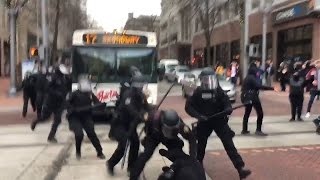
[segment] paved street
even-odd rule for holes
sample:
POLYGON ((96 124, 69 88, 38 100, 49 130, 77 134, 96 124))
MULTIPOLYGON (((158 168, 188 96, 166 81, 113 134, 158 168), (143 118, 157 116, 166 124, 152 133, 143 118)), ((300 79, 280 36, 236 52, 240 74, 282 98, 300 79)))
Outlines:
MULTIPOLYGON (((123 180, 127 179, 126 170, 121 170, 120 165, 116 166, 116 177, 110 177, 107 173, 105 167, 105 160, 98 160, 89 139, 85 138, 83 146, 83 158, 79 161, 75 159, 75 152, 73 135, 69 130, 65 119, 57 134, 59 144, 48 144, 46 140, 51 123, 42 124, 32 133, 29 127, 30 122, 36 115, 30 111, 26 119, 21 118, 21 109, 22 97, 18 96, 11 103, 4 103, 10 99, 1 97, 6 100, 1 102, 0 121, 0 155, 0 179, 38 180, 47 179, 67 180, 108 179, 123 180)), ((315 134, 315 128, 311 120, 314 116, 304 122, 289 122, 288 113, 290 109, 286 93, 263 92, 261 96, 265 112, 263 130, 270 135, 264 138, 253 136, 241 136, 243 109, 236 110, 229 121, 232 129, 236 132, 235 143, 247 165, 254 173, 247 179, 309 179, 318 179, 319 172, 320 148, 319 136, 315 134)), ((226 154, 220 141, 213 132, 209 139, 205 161, 205 168, 210 178, 217 179, 234 180, 238 179, 237 174, 226 154)), ((161 108, 166 109, 176 109, 189 126, 194 120, 184 113, 185 100, 181 96, 181 87, 175 86, 161 108)), ((160 172, 162 167, 171 162, 162 158, 156 151, 153 157, 148 163, 144 173, 148 180, 155 179, 160 172)), ((105 155, 109 158, 116 147, 116 143, 108 139, 109 125, 97 125, 96 129, 103 146, 105 155)), ((171 84, 164 82, 159 85, 159 100, 171 84)), ((249 130, 254 133, 256 125, 254 112, 249 122, 249 130)), ((315 102, 314 107, 319 107, 319 102, 315 102)), ((318 108, 314 108, 315 112, 320 113, 318 108)))

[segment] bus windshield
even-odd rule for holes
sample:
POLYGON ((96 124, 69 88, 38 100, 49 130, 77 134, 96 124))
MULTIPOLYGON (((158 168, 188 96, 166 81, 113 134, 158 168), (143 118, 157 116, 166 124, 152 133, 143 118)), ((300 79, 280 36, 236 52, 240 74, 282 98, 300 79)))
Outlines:
POLYGON ((130 67, 133 66, 137 67, 145 78, 149 80, 149 83, 156 83, 157 79, 156 72, 156 48, 139 48, 107 47, 74 47, 73 52, 73 68, 72 72, 73 82, 76 83, 78 79, 79 75, 86 74, 91 75, 95 78, 91 81, 99 83, 114 83, 126 81, 130 80, 130 67))

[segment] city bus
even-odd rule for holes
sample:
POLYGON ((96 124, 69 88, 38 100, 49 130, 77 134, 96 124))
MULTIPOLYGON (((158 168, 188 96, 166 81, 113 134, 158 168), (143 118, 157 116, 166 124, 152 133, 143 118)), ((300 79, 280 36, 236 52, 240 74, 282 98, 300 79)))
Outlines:
POLYGON ((112 33, 101 30, 89 30, 76 30, 73 35, 73 39, 71 52, 72 72, 72 90, 77 90, 79 76, 83 75, 87 75, 91 77, 93 91, 100 101, 107 104, 107 109, 112 109, 115 107, 115 103, 119 95, 120 87, 120 82, 127 82, 130 78, 130 73, 129 69, 133 66, 139 69, 142 74, 149 83, 144 87, 144 91, 148 91, 148 103, 155 105, 157 102, 157 94, 158 86, 157 82, 158 78, 157 59, 157 42, 156 33, 139 31, 126 30, 122 32, 112 32, 112 33))

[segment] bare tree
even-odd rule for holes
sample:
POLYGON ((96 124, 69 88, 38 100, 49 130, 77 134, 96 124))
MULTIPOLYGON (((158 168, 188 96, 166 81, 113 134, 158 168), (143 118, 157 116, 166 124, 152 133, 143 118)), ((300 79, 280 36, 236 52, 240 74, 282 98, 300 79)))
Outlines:
POLYGON ((205 39, 206 43, 206 57, 204 60, 204 66, 208 66, 208 61, 211 60, 211 40, 213 35, 213 31, 215 27, 215 26, 219 21, 220 16, 221 18, 221 6, 228 2, 230 0, 191 0, 191 4, 193 7, 196 17, 198 17, 200 21, 201 26, 204 32, 205 39))
POLYGON ((56 6, 55 10, 56 12, 55 17, 54 34, 52 46, 51 58, 51 62, 54 62, 56 60, 57 54, 57 44, 59 28, 60 12, 61 7, 60 6, 60 0, 56 0, 56 6))

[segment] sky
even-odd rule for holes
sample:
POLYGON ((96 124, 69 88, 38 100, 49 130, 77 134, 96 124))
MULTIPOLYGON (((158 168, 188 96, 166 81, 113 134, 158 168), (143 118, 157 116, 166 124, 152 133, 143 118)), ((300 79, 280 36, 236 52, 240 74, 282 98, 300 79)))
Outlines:
POLYGON ((161 11, 161 0, 87 0, 87 12, 91 18, 97 21, 99 26, 102 26, 105 30, 110 31, 114 29, 119 29, 124 26, 126 21, 128 17, 128 13, 132 12, 134 13, 134 17, 138 17, 140 15, 160 15, 161 11))

